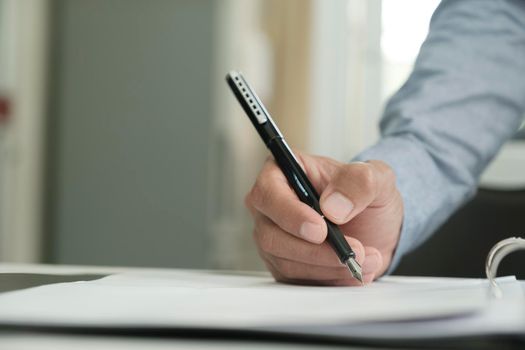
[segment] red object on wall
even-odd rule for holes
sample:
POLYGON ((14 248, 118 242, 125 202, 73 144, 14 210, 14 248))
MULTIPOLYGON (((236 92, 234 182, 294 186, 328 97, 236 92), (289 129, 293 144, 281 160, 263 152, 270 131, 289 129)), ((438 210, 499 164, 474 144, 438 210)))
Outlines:
POLYGON ((10 114, 10 102, 6 97, 2 96, 0 96, 0 125, 8 122, 10 114))

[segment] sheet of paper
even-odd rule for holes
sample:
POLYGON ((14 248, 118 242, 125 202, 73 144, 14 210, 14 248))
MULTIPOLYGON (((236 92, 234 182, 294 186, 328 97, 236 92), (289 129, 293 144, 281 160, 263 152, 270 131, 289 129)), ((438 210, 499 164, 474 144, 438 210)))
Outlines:
POLYGON ((280 332, 328 337, 370 340, 388 339, 390 341, 396 340, 435 339, 447 338, 489 336, 493 335, 502 336, 508 335, 523 338, 525 334, 525 303, 524 294, 525 281, 513 283, 509 278, 499 279, 504 294, 502 299, 489 298, 482 310, 471 314, 458 317, 431 317, 426 319, 410 320, 368 322, 356 324, 352 323, 345 324, 343 323, 326 326, 312 326, 290 327, 278 329, 274 327, 273 332, 280 332))
MULTIPOLYGON (((200 271, 174 270, 156 273, 123 273, 109 276, 95 281, 60 283, 0 294, 0 324, 10 324, 103 327, 181 327, 253 329, 281 329, 306 326, 355 325, 365 322, 408 321, 425 319, 448 318, 478 313, 486 308, 488 297, 486 281, 473 279, 444 279, 397 277, 388 277, 366 287, 311 287, 276 284, 270 277, 229 274, 200 271)), ((502 285, 518 284, 513 278, 501 280, 502 285)))

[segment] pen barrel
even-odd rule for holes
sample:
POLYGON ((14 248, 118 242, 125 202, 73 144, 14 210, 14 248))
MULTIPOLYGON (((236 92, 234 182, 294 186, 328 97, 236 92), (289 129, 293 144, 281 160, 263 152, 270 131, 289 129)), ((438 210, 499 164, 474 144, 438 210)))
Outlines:
POLYGON ((339 259, 342 263, 346 263, 350 258, 355 258, 355 252, 351 248, 346 239, 344 235, 336 224, 325 218, 324 218, 327 225, 327 240, 332 247, 336 253, 339 259))
POLYGON ((271 139, 267 142, 267 146, 274 157, 276 162, 287 179, 289 183, 301 201, 314 209, 319 214, 323 217, 327 225, 327 240, 336 253, 340 261, 344 264, 350 258, 355 258, 355 254, 346 240, 339 227, 323 216, 320 206, 318 194, 290 149, 284 140, 280 137, 276 137, 271 139))
POLYGON ((319 196, 314 187, 310 182, 296 158, 282 137, 274 137, 267 142, 267 146, 271 152, 277 164, 287 179, 289 183, 301 201, 311 207, 322 215, 319 203, 319 196))

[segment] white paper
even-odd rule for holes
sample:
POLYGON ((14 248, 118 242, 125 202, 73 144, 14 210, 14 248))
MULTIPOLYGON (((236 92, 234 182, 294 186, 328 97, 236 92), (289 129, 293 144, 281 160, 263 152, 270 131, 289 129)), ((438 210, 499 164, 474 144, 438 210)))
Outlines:
POLYGON ((273 328, 273 332, 280 332, 310 335, 318 335, 326 337, 335 336, 339 338, 358 339, 388 339, 389 341, 398 340, 434 339, 447 338, 489 336, 493 335, 502 336, 508 335, 525 337, 525 309, 524 290, 525 282, 513 282, 506 278, 498 280, 504 293, 503 298, 499 299, 489 298, 483 308, 475 313, 454 317, 432 317, 425 319, 414 320, 382 321, 361 323, 337 324, 326 326, 313 326, 291 327, 283 329, 273 328))
MULTIPOLYGON (((485 280, 469 279, 445 279, 402 277, 387 277, 366 287, 313 287, 276 284, 270 277, 228 274, 199 271, 176 270, 172 271, 150 273, 144 272, 115 274, 95 281, 53 284, 24 290, 0 294, 0 324, 77 326, 92 327, 191 327, 225 329, 290 329, 298 327, 319 327, 337 325, 356 325, 374 322, 410 321, 427 319, 449 318, 480 314, 486 309, 489 301, 488 286, 485 280)), ((499 280, 502 286, 519 285, 513 277, 499 280)))

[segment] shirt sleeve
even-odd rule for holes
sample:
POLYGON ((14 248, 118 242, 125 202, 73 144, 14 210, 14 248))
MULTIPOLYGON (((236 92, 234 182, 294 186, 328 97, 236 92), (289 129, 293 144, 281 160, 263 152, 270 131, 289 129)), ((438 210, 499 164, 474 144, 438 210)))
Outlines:
POLYGON ((396 267, 402 256, 422 243, 459 207, 475 194, 480 175, 505 141, 515 133, 523 119, 525 107, 525 1, 493 0, 448 0, 441 3, 432 17, 428 36, 422 46, 413 71, 407 81, 387 104, 380 125, 382 137, 378 143, 358 155, 355 160, 381 159, 394 169, 404 205, 404 218, 399 241, 388 274, 396 267))

